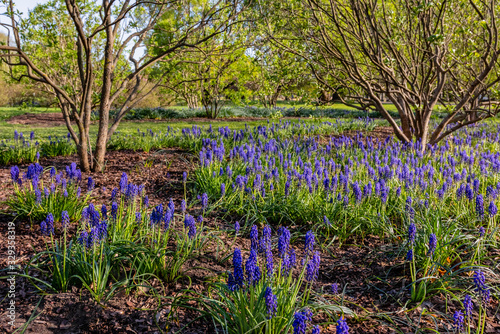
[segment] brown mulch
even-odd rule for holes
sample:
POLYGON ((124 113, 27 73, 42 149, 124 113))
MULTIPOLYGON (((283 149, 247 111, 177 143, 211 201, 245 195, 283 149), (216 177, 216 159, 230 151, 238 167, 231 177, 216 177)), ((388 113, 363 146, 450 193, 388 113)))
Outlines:
POLYGON ((353 137, 357 135, 358 133, 362 133, 365 138, 369 137, 373 140, 382 140, 382 141, 391 136, 394 137, 394 132, 391 126, 379 126, 370 131, 346 131, 346 132, 342 134, 342 136, 353 137))
MULTIPOLYGON (((336 135, 314 135, 310 137, 318 138, 317 139, 320 144, 325 145, 329 143, 331 137, 337 138, 344 137, 349 137, 354 138, 360 134, 362 135, 362 140, 364 144, 369 139, 372 143, 376 143, 378 141, 383 141, 390 137, 394 137, 394 132, 392 128, 388 126, 379 126, 370 131, 345 131, 344 133, 336 135)), ((298 136, 294 137, 298 139, 298 136)))
POLYGON ((49 127, 65 125, 65 122, 61 112, 55 113, 27 113, 20 115, 14 116, 7 120, 7 123, 13 124, 30 125, 40 127, 49 127))

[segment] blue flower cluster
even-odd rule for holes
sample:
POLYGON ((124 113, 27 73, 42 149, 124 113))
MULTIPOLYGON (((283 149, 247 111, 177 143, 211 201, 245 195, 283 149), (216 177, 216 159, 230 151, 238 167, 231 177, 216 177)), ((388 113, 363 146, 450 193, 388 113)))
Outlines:
POLYGON ((54 218, 52 214, 53 213, 49 213, 46 218, 45 220, 40 223, 41 231, 42 234, 45 235, 53 235, 54 233, 54 218))
POLYGON ((82 220, 86 228, 80 233, 78 240, 80 244, 88 248, 90 248, 95 245, 97 245, 103 241, 107 238, 108 230, 108 223, 106 219, 102 218, 100 213, 95 208, 93 204, 89 204, 82 212, 82 220))
MULTIPOLYGON (((66 172, 64 176, 63 172, 57 173, 54 167, 51 168, 49 173, 50 179, 50 185, 46 188, 42 180, 43 168, 39 163, 35 163, 29 165, 26 171, 21 178, 19 167, 15 166, 11 167, 10 173, 12 182, 21 188, 24 182, 30 186, 23 188, 29 192, 33 192, 35 196, 35 200, 38 205, 42 205, 43 199, 48 197, 58 192, 66 198, 69 196, 68 191, 68 185, 72 185, 77 188, 76 197, 80 197, 81 190, 78 184, 81 180, 82 176, 80 169, 76 168, 76 163, 73 163, 65 168, 66 172)), ((95 184, 91 177, 89 180, 89 191, 92 191, 95 184)))
POLYGON ((491 295, 490 288, 486 285, 485 281, 486 282, 484 273, 480 270, 476 270, 474 273, 473 280, 474 280, 475 290, 479 297, 482 303, 485 305, 489 302, 491 295))
POLYGON ((293 334, 305 334, 307 329, 308 323, 312 321, 312 312, 308 309, 304 309, 306 310, 300 311, 295 313, 294 318, 293 324, 292 325, 294 330, 293 334))

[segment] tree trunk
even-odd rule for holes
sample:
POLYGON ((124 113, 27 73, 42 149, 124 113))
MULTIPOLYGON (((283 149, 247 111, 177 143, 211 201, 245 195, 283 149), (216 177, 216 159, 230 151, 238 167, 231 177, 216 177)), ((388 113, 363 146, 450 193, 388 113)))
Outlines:
POLYGON ((411 141, 413 137, 413 134, 411 130, 411 122, 410 117, 411 109, 403 99, 402 98, 399 102, 399 107, 402 109, 399 112, 401 123, 401 127, 404 134, 408 139, 408 141, 411 141))
MULTIPOLYGON (((115 39, 115 35, 111 24, 111 15, 107 15, 106 24, 109 24, 106 28, 106 43, 104 53, 103 87, 102 85, 99 113, 99 128, 96 143, 96 147, 94 160, 92 163, 92 171, 102 171, 104 167, 104 161, 106 152, 106 148, 108 140, 109 114, 110 107, 111 109, 110 99, 112 84, 112 79, 114 66, 113 61, 113 48, 115 39)), ((111 10, 109 6, 105 6, 109 11, 111 10)))
MULTIPOLYGON (((99 124, 99 129, 98 136, 96 142, 96 146, 94 159, 92 167, 93 172, 94 171, 103 171, 104 167, 104 163, 106 152, 107 140, 108 142, 107 131, 108 131, 107 126, 101 132, 101 129, 102 123, 99 124)), ((109 122, 102 122, 107 124, 109 122)))
POLYGON ((187 105, 189 109, 196 109, 198 106, 198 99, 196 95, 188 95, 186 98, 187 105))
POLYGON ((279 84, 275 91, 271 96, 270 101, 270 105, 273 109, 274 108, 277 106, 277 101, 280 94, 282 90, 282 86, 280 85, 279 84))
POLYGON ((77 146, 77 152, 80 162, 80 168, 83 172, 87 172, 90 171, 90 167, 88 151, 88 139, 89 139, 84 130, 80 131, 79 138, 79 143, 77 146))

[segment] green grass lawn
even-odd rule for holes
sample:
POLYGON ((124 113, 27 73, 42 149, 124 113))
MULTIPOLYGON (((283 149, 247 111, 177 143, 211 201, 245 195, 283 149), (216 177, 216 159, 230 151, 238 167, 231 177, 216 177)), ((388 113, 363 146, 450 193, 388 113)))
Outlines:
MULTIPOLYGON (((26 109, 18 108, 5 107, 0 109, 0 139, 11 139, 15 131, 21 132, 27 136, 33 130, 37 139, 41 140, 45 139, 49 136, 65 136, 68 132, 65 126, 46 127, 38 126, 7 123, 7 120, 14 116, 21 115, 27 113, 38 113, 59 112, 58 108, 30 108, 26 109)), ((179 129, 195 125, 208 127, 211 123, 216 130, 219 127, 228 127, 232 129, 244 129, 246 124, 250 127, 267 124, 267 120, 249 121, 248 122, 230 121, 214 122, 208 119, 205 121, 189 122, 179 118, 177 121, 171 121, 165 122, 159 121, 122 121, 117 131, 126 134, 135 133, 138 128, 142 131, 150 129, 155 132, 162 131, 168 126, 179 129)), ((305 122, 334 121, 337 119, 327 118, 319 118, 312 119, 304 117, 302 120, 305 122)), ((340 110, 352 109, 340 104, 336 104, 327 108, 337 108, 340 110)), ((91 125, 91 136, 97 135, 97 125, 91 125)), ((376 120, 377 123, 384 124, 384 120, 376 120)), ((301 106, 295 106, 280 104, 280 106, 295 107, 301 106)), ((277 119, 269 119, 270 122, 277 122, 277 119)), ((182 109, 178 106, 174 108, 182 109)))
MULTIPOLYGON (((45 127, 29 125, 13 124, 7 123, 7 120, 14 116, 21 115, 27 113, 41 113, 58 112, 59 108, 26 108, 4 107, 0 109, 0 140, 12 138, 15 130, 22 132, 27 135, 34 130, 37 140, 45 140, 50 136, 65 136, 68 132, 65 126, 45 127)), ((118 129, 122 134, 129 134, 136 133, 138 129, 145 131, 149 129, 155 132, 164 131, 167 126, 177 129, 188 127, 195 125, 208 127, 211 123, 215 130, 219 127, 228 127, 232 129, 244 129, 246 124, 251 127, 268 124, 266 119, 255 121, 220 121, 214 122, 208 119, 204 121, 191 122, 181 119, 173 121, 142 121, 126 120, 122 121, 118 129)), ((337 103, 324 107, 317 107, 320 109, 324 108, 329 110, 336 109, 340 111, 345 110, 355 110, 354 108, 337 103)), ((340 118, 330 118, 326 117, 314 118, 309 118, 305 117, 300 120, 306 122, 331 121, 338 121, 340 118)), ((284 101, 279 101, 278 107, 295 108, 306 107, 306 105, 292 105, 284 101)), ((382 119, 375 119, 377 126, 388 126, 387 122, 382 119)), ((97 125, 93 124, 90 131, 93 138, 97 133, 97 125)), ((392 111, 396 111, 394 106, 388 104, 388 108, 392 111)), ((270 122, 277 122, 279 119, 269 119, 270 122)), ((175 106, 174 108, 179 109, 186 108, 181 106, 175 106)), ((487 122, 498 122, 496 118, 487 122)))

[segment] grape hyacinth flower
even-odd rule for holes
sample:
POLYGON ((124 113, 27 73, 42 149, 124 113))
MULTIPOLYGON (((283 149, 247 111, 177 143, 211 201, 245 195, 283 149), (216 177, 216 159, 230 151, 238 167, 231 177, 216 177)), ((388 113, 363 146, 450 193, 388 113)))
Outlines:
POLYGON ((270 278, 272 275, 274 270, 273 255, 271 249, 271 245, 269 242, 268 245, 265 247, 265 251, 266 267, 267 274, 270 278))
POLYGON ((35 191, 35 200, 37 204, 41 204, 42 200, 40 188, 39 190, 38 187, 35 191))
POLYGON ((65 229, 69 226, 70 220, 69 216, 67 211, 62 211, 61 216, 61 218, 62 228, 65 229))
POLYGON ((149 205, 149 199, 148 195, 145 195, 143 199, 143 206, 147 208, 149 205))
POLYGON ((416 234, 416 225, 413 223, 412 222, 409 226, 408 233, 408 240, 410 244, 413 244, 415 240, 416 234))
POLYGON ((128 181, 128 177, 126 173, 124 172, 123 172, 119 183, 120 191, 123 194, 125 194, 127 189, 128 181))
POLYGON ((92 191, 95 187, 95 182, 92 177, 89 176, 88 178, 87 185, 87 190, 88 192, 92 191))
POLYGON ((201 201, 202 209, 205 210, 208 205, 208 195, 205 193, 203 193, 201 197, 201 201))
POLYGON ((331 223, 327 217, 328 216, 324 216, 323 220, 325 225, 327 226, 331 226, 331 223))
POLYGON ((476 292, 480 295, 486 290, 488 289, 485 283, 485 277, 484 273, 480 270, 476 270, 474 273, 473 280, 474 280, 475 288, 476 292))
POLYGON ((79 244, 88 248, 89 246, 89 237, 88 232, 84 230, 85 231, 82 231, 78 239, 78 242, 81 243, 79 244))
POLYGON ((48 235, 49 233, 48 234, 47 224, 45 220, 43 220, 40 224, 41 231, 42 235, 48 235))
POLYGON ((187 173, 185 172, 183 172, 183 183, 186 183, 187 179, 187 173))
POLYGON ((103 219, 106 220, 108 219, 107 208, 105 204, 104 203, 101 207, 101 214, 103 219))
POLYGON ((498 210, 494 202, 492 201, 491 201, 488 207, 488 213, 490 217, 494 217, 497 214, 498 210))
POLYGON ((258 232, 257 227, 256 225, 252 225, 250 233, 251 245, 251 249, 253 249, 257 250, 258 248, 258 232))
POLYGON ((344 207, 347 207, 349 203, 349 198, 347 194, 346 194, 343 199, 343 203, 344 207))
POLYGON ((280 230, 280 235, 278 239, 278 254, 281 259, 283 259, 283 258, 288 251, 290 244, 291 235, 289 230, 285 227, 281 227, 280 230))
POLYGON ((307 325, 312 319, 312 313, 310 310, 306 309, 304 311, 296 312, 294 315, 294 321, 292 325, 294 329, 294 334, 305 334, 307 329, 307 325))
POLYGON ((476 198, 476 212, 480 219, 484 217, 484 204, 483 197, 480 193, 476 198))
POLYGON ((353 195, 355 199, 356 203, 360 203, 362 199, 362 193, 361 188, 360 188, 358 183, 356 182, 352 183, 353 195))
POLYGON ((89 237, 89 243, 88 241, 89 247, 90 247, 97 244, 98 243, 100 238, 99 237, 99 231, 98 227, 93 227, 90 232, 89 237))
POLYGON ((12 181, 19 184, 21 180, 20 181, 19 175, 20 177, 20 171, 18 166, 12 166, 10 172, 12 181))
POLYGON ((316 251, 312 257, 312 259, 307 263, 306 268, 306 277, 305 277, 308 282, 312 282, 316 280, 317 280, 319 272, 320 262, 320 256, 318 251, 316 251))
POLYGON ((466 295, 464 299, 463 306, 464 304, 465 316, 468 318, 466 319, 470 319, 472 315, 473 306, 473 302, 471 297, 470 295, 466 295))
POLYGON ((112 219, 116 221, 117 217, 118 206, 116 202, 113 202, 112 204, 111 211, 111 215, 112 219))
POLYGON ((413 249, 409 249, 407 253, 406 258, 408 261, 412 261, 413 259, 414 254, 413 253, 413 249))
POLYGON ((482 237, 484 236, 486 232, 484 227, 482 225, 479 229, 479 236, 482 237))
POLYGON ((235 235, 236 234, 238 234, 240 230, 240 225, 239 221, 236 221, 234 224, 235 235))
POLYGON ((305 239, 305 255, 306 257, 310 255, 308 254, 313 251, 314 246, 315 242, 315 237, 312 231, 308 231, 306 234, 305 239))
POLYGON ((170 223, 172 221, 173 217, 173 213, 168 209, 167 209, 164 215, 163 220, 164 225, 163 226, 163 230, 165 231, 169 229, 170 223))
POLYGON ((286 269, 290 270, 289 269, 294 267, 296 263, 296 256, 295 251, 294 249, 290 247, 288 254, 289 262, 289 267, 286 269))
POLYGON ((261 277, 260 270, 260 269, 257 262, 257 253, 255 249, 251 249, 249 257, 246 262, 245 265, 245 269, 247 277, 247 281, 249 285, 251 285, 255 286, 259 281, 261 277))
POLYGON ((490 287, 485 286, 481 292, 480 294, 481 300, 481 301, 485 306, 489 303, 491 296, 491 292, 489 288, 490 287))
POLYGON ((232 291, 236 290, 241 287, 243 287, 244 278, 242 262, 241 250, 237 248, 234 250, 233 257, 234 274, 233 277, 233 285, 229 287, 232 291))
POLYGON ((181 202, 181 212, 184 213, 186 212, 186 201, 183 199, 181 202))
POLYGON ((47 218, 46 216, 47 228, 49 234, 54 234, 54 218, 52 214, 53 213, 48 213, 47 218))
POLYGON ((475 290, 478 294, 483 304, 487 304, 489 301, 491 294, 489 287, 486 285, 485 280, 485 276, 483 272, 479 270, 475 270, 473 278, 475 286, 475 290))
POLYGON ((455 312, 453 317, 454 319, 454 328, 459 332, 461 332, 463 329, 464 317, 462 311, 458 310, 456 311, 455 312))
POLYGON ((349 334, 349 328, 343 316, 341 316, 337 322, 336 331, 337 334, 349 334))
MULTIPOLYGON (((187 214, 184 219, 184 226, 187 230, 190 226, 190 225, 195 223, 194 217, 190 216, 192 215, 187 214)), ((166 210, 169 211, 171 210, 166 210)))
POLYGON ((474 191, 470 188, 469 184, 467 184, 465 189, 465 193, 467 198, 469 201, 473 199, 474 191))
POLYGON ((266 308, 268 316, 268 319, 270 319, 276 314, 277 308, 277 296, 273 294, 272 289, 271 287, 267 287, 265 291, 264 297, 265 297, 266 308))
POLYGON ((338 293, 338 283, 333 283, 331 286, 331 293, 335 295, 339 294, 338 293))
POLYGON ((50 213, 49 212, 45 220, 41 222, 40 226, 41 228, 41 233, 44 235, 53 235, 54 233, 54 218, 52 214, 50 213))
POLYGON ((224 183, 222 183, 220 189, 221 187, 221 196, 224 196, 226 191, 226 187, 224 183))
POLYGON ((317 325, 313 327, 311 333, 312 334, 320 334, 321 332, 320 327, 317 325))
POLYGON ((433 232, 429 237, 429 249, 428 254, 433 255, 436 249, 437 245, 437 238, 435 234, 433 232))
POLYGON ((193 239, 196 235, 196 225, 194 219, 192 219, 191 224, 189 226, 188 235, 189 239, 193 239))
POLYGON ((111 193, 111 201, 115 201, 118 191, 118 189, 116 188, 114 188, 111 193))

